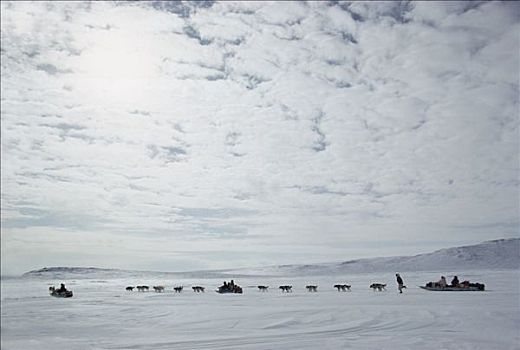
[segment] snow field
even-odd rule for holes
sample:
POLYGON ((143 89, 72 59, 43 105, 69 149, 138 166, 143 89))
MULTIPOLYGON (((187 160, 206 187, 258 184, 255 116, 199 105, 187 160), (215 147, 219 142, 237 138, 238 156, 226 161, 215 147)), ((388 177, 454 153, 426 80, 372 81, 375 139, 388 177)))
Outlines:
MULTIPOLYGON (((64 346, 68 349, 284 349, 438 349, 520 349, 520 315, 519 270, 503 271, 472 271, 467 274, 458 273, 460 279, 483 282, 488 290, 484 292, 432 292, 421 290, 416 286, 440 278, 438 273, 402 273, 407 289, 399 295, 394 277, 391 273, 289 278, 269 278, 255 277, 235 279, 244 289, 244 295, 229 294, 221 295, 212 291, 222 283, 221 279, 190 279, 170 281, 155 279, 153 274, 145 281, 142 276, 122 279, 78 279, 74 280, 12 279, 2 280, 1 349, 52 349, 64 346), (63 281, 74 293, 74 298, 64 299, 49 297, 47 290, 49 284, 58 284, 63 281), (166 285, 165 293, 125 291, 126 285, 166 285), (387 292, 375 292, 368 288, 372 282, 388 283, 387 292), (337 292, 332 286, 337 283, 352 284, 352 292, 337 292), (282 284, 292 284, 294 293, 282 293, 277 287, 282 284), (190 285, 206 286, 206 293, 193 293, 190 285), (310 293, 305 290, 306 284, 318 284, 318 293, 310 293), (256 287, 260 284, 270 285, 269 293, 259 292, 256 287), (179 294, 173 292, 173 286, 184 285, 186 290, 179 294)), ((445 273, 449 281, 453 274, 445 273)))

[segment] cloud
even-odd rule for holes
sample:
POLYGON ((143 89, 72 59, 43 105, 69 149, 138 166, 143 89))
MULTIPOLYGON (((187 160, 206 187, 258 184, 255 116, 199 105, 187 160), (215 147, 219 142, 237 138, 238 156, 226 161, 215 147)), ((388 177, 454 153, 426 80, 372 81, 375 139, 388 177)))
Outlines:
MULTIPOLYGON (((129 264, 141 248, 140 266, 160 266, 152 252, 162 249, 209 254, 202 265, 189 262, 189 252, 163 264, 165 271, 174 260, 200 268, 226 267, 223 251, 234 255, 233 264, 245 265, 281 259, 278 253, 292 249, 295 253, 287 263, 313 259, 347 259, 353 244, 363 248, 382 238, 394 242, 472 242, 519 234, 513 225, 518 222, 518 56, 519 6, 512 2, 252 2, 151 2, 131 3, 74 3, 2 2, 1 21, 2 103, 2 252, 16 251, 22 258, 42 247, 34 263, 22 261, 9 252, 8 270, 31 268, 56 252, 69 249, 91 266, 116 248, 102 248, 105 239, 123 248, 117 259, 129 264), (254 262, 245 252, 257 251, 254 262), (82 237, 92 237, 87 248, 82 237)), ((392 244, 384 254, 399 254, 398 244, 392 244)))

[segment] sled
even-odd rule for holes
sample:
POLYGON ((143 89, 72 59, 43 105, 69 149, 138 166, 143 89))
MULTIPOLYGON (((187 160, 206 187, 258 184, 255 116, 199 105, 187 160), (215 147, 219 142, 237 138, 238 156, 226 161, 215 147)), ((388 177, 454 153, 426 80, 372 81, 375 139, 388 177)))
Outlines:
POLYGON ((239 287, 232 290, 221 288, 220 288, 216 290, 215 291, 220 294, 241 294, 243 293, 242 288, 239 287))
POLYGON ((73 292, 71 291, 59 292, 55 291, 50 293, 51 296, 63 298, 68 298, 73 297, 73 292))
POLYGON ((242 294, 243 292, 242 288, 240 286, 236 285, 227 284, 227 285, 220 286, 216 291, 217 293, 222 294, 242 294))
POLYGON ((438 287, 418 286, 422 289, 428 290, 431 291, 462 291, 460 292, 469 291, 484 291, 486 287, 482 284, 477 285, 479 286, 459 287, 454 287, 450 286, 442 287, 438 287))
POLYGON ((235 291, 237 292, 229 291, 221 291, 217 289, 217 290, 214 291, 220 294, 242 294, 242 291, 235 291))

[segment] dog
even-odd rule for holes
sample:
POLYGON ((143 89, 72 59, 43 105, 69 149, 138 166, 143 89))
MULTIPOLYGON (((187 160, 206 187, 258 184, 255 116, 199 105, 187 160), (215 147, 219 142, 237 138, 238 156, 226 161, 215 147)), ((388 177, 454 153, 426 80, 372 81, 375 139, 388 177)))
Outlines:
POLYGON ((377 288, 378 292, 379 291, 385 290, 386 292, 386 284, 376 283, 374 283, 370 285, 370 289, 371 287, 375 292, 377 288))
POLYGON ((137 290, 140 292, 144 292, 145 290, 148 291, 149 289, 149 287, 147 286, 136 286, 137 290))
POLYGON ((333 286, 335 287, 333 288, 337 288, 338 292, 341 291, 345 292, 346 290, 350 291, 351 285, 343 284, 337 284, 333 286))
POLYGON ((288 285, 281 285, 283 286, 279 286, 279 290, 280 288, 282 292, 288 292, 286 293, 292 292, 292 286, 288 285))
POLYGON ((153 290, 154 288, 155 292, 160 293, 164 291, 165 287, 163 286, 153 286, 153 290))
POLYGON ((132 286, 128 286, 127 288, 126 286, 126 291, 133 291, 134 287, 132 286))
POLYGON ((204 292, 204 289, 206 288, 199 286, 193 286, 192 288, 194 292, 204 292))
POLYGON ((183 286, 177 286, 179 287, 175 287, 173 288, 176 293, 178 293, 182 292, 183 288, 183 286))
POLYGON ((268 291, 269 286, 267 286, 259 285, 258 287, 259 291, 266 292, 268 291))
POLYGON ((317 292, 317 290, 318 286, 316 285, 307 285, 306 288, 308 291, 309 292, 317 292))

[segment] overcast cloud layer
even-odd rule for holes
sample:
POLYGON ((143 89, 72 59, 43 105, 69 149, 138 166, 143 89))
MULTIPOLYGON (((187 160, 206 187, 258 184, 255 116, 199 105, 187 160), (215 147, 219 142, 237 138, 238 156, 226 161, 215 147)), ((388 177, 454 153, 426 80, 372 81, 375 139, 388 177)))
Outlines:
POLYGON ((1 2, 2 274, 13 274, 44 266, 97 266, 177 271, 181 270, 340 260, 358 257, 417 253, 456 244, 519 236, 519 5, 513 2, 326 3, 210 2, 87 3, 1 2))

